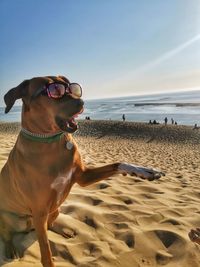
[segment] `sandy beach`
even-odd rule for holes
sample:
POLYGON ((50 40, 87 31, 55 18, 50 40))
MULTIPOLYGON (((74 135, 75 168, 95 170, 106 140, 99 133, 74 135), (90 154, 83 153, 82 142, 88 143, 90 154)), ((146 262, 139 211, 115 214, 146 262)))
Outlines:
MULTIPOLYGON (((150 125, 142 123, 134 123, 111 121, 81 121, 79 130, 74 136, 83 158, 87 166, 94 167, 114 162, 124 162, 156 168, 165 172, 166 176, 156 181, 145 181, 137 177, 117 175, 88 187, 82 188, 77 185, 73 187, 69 196, 61 207, 58 220, 59 228, 72 236, 68 239, 58 234, 48 231, 48 234, 56 267, 72 267, 76 266, 83 267, 151 267, 159 266, 174 267, 200 267, 200 246, 191 242, 187 236, 191 228, 200 227, 200 129, 194 130, 190 126, 160 125, 150 125)), ((41 266, 39 246, 34 231, 27 234, 16 234, 13 241, 24 254, 22 258, 11 261, 4 261, 4 246, 0 240, 0 266, 13 267, 22 267, 41 266)), ((8 157, 10 151, 14 145, 21 125, 17 123, 0 123, 0 169, 2 168, 8 157)))

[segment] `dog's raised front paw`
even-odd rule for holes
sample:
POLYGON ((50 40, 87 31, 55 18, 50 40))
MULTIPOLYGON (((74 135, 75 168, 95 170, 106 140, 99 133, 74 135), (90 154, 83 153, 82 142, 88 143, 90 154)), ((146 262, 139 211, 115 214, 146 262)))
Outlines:
POLYGON ((123 174, 129 174, 133 176, 134 175, 143 179, 149 179, 147 180, 151 181, 155 179, 159 179, 161 176, 165 176, 165 174, 163 172, 150 168, 143 167, 125 163, 121 163, 118 168, 119 172, 123 174))

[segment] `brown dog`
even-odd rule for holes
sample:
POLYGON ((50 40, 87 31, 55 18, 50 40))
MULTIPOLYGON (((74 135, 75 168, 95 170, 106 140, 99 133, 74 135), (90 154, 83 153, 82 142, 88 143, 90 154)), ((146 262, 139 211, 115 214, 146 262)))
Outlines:
POLYGON ((45 77, 37 77, 23 82, 18 86, 10 90, 4 97, 6 105, 6 114, 11 109, 17 99, 21 98, 23 102, 22 115, 22 128, 15 145, 9 156, 8 160, 1 172, 0 181, 0 234, 6 244, 6 251, 7 257, 13 257, 16 253, 15 249, 12 244, 12 236, 14 232, 35 230, 37 234, 40 247, 42 264, 46 267, 53 267, 54 265, 47 235, 47 230, 59 214, 58 209, 66 198, 74 184, 77 183, 82 186, 86 186, 104 179, 118 173, 135 175, 142 178, 150 180, 159 179, 164 173, 155 170, 123 163, 116 163, 97 168, 90 169, 85 166, 82 161, 76 144, 69 133, 72 133, 77 130, 77 125, 74 119, 78 114, 82 112, 84 103, 81 99, 81 87, 77 84, 70 84, 69 80, 62 76, 49 76, 45 77))

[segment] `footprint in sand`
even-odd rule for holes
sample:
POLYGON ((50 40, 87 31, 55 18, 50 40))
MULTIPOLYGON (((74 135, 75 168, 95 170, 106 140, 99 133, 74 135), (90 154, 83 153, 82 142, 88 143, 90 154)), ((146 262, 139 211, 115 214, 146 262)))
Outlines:
POLYGON ((115 234, 115 238, 120 240, 124 241, 126 245, 130 248, 134 248, 135 244, 135 238, 133 233, 129 231, 124 231, 126 232, 119 232, 115 234))
POLYGON ((90 226, 96 229, 97 228, 97 224, 96 223, 93 219, 88 217, 87 215, 84 220, 84 224, 85 223, 90 226))
POLYGON ((173 257, 174 256, 170 254, 163 250, 159 250, 156 255, 156 262, 161 265, 166 265, 173 257))
POLYGON ((177 234, 173 232, 169 231, 161 230, 155 230, 155 233, 157 236, 159 238, 166 248, 168 248, 173 244, 180 241, 183 242, 183 238, 177 234))

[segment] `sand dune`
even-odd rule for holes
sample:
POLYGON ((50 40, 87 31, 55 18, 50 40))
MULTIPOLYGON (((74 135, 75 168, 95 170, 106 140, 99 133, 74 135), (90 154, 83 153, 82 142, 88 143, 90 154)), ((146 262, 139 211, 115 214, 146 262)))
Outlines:
MULTIPOLYGON (((166 172, 166 176, 157 181, 150 182, 142 180, 136 177, 118 175, 85 188, 75 185, 67 199, 61 207, 61 213, 56 223, 59 234, 48 231, 49 238, 56 266, 78 267, 138 267, 155 266, 178 267, 200 267, 200 246, 189 241, 188 234, 190 228, 200 227, 200 130, 193 130, 189 127, 179 126, 168 126, 127 123, 107 122, 81 122, 80 130, 75 136, 84 160, 89 167, 98 166, 116 161, 121 161, 158 168, 166 172)), ((9 262, 4 259, 4 244, 0 242, 0 252, 1 266, 18 267, 41 266, 39 247, 34 231, 27 234, 17 234, 13 240, 21 253, 22 258, 9 262)), ((0 169, 7 159, 9 153, 15 142, 19 128, 19 124, 0 124, 0 140, 1 145, 0 158, 0 169)))

